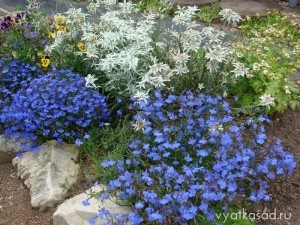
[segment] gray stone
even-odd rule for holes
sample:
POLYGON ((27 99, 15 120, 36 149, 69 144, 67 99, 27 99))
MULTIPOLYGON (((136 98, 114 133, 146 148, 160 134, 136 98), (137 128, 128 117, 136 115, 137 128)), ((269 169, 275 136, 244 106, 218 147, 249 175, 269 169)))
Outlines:
POLYGON ((268 10, 276 9, 277 10, 281 9, 281 6, 280 6, 272 0, 266 0, 262 1, 258 0, 246 0, 248 1, 242 0, 222 0, 220 4, 221 8, 224 9, 226 8, 231 9, 236 12, 240 14, 240 16, 244 17, 247 16, 256 16, 258 12, 259 16, 263 16, 267 15, 268 10))
MULTIPOLYGON (((70 8, 73 7, 79 8, 83 8, 87 5, 87 1, 78 1, 78 2, 70 0, 71 1, 59 0, 38 0, 37 2, 41 3, 40 4, 40 10, 44 12, 53 14, 66 11, 70 8)), ((28 1, 24 0, 0 0, 0 7, 5 10, 11 12, 16 10, 25 9, 28 5, 28 1)))
POLYGON ((0 135, 0 164, 10 163, 14 157, 15 157, 17 152, 21 150, 21 145, 12 138, 6 138, 2 135, 0 135))
POLYGON ((202 6, 209 5, 216 2, 216 0, 169 0, 169 2, 173 2, 174 5, 185 6, 196 6, 200 7, 202 6))
POLYGON ((9 12, 9 11, 6 10, 2 8, 0 8, 0 17, 5 15, 10 13, 9 12))
MULTIPOLYGON (((131 208, 127 206, 122 206, 118 205, 110 200, 107 200, 103 202, 96 198, 89 199, 90 206, 84 206, 81 202, 89 198, 89 193, 94 192, 98 193, 103 190, 105 190, 105 186, 97 186, 88 190, 84 193, 78 195, 72 198, 67 200, 57 208, 56 212, 53 215, 53 225, 89 225, 88 218, 94 216, 96 217, 99 209, 104 208, 108 210, 112 213, 122 214, 131 212, 131 208)), ((96 225, 102 225, 107 220, 99 219, 99 217, 96 221, 96 225)))
POLYGON ((79 165, 75 163, 79 152, 79 149, 74 145, 63 143, 58 143, 55 141, 49 141, 43 145, 43 149, 36 153, 30 152, 24 153, 22 157, 13 159, 13 164, 17 169, 17 176, 24 180, 24 184, 30 189, 32 207, 37 208, 41 211, 54 206, 60 201, 64 199, 67 190, 62 188, 60 184, 65 184, 66 188, 70 188, 76 181, 79 168, 79 165))

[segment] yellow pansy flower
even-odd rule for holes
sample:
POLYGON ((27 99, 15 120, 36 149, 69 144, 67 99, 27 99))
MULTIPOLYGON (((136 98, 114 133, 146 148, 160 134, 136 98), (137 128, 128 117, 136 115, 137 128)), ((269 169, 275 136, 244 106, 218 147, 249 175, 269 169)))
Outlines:
POLYGON ((59 30, 63 32, 67 32, 67 27, 65 26, 60 26, 60 29, 59 30))
POLYGON ((61 15, 62 14, 58 14, 54 16, 54 20, 55 24, 59 25, 60 24, 65 24, 65 16, 61 15))
POLYGON ((55 31, 51 31, 50 33, 49 31, 48 37, 51 38, 55 38, 56 36, 56 32, 55 31))
POLYGON ((78 49, 83 52, 87 51, 86 50, 86 47, 84 43, 83 42, 79 42, 77 45, 78 49))
POLYGON ((47 68, 49 65, 50 64, 50 60, 49 56, 45 56, 41 59, 41 63, 42 67, 47 68))

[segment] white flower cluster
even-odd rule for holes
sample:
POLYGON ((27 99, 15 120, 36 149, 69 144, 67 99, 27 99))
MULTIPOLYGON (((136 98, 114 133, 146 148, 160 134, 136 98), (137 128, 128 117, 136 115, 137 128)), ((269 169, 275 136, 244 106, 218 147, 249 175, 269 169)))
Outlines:
MULTIPOLYGON (((97 87, 95 83, 97 81, 99 85, 107 90, 116 90, 130 95, 143 96, 137 99, 145 99, 150 89, 166 87, 167 83, 175 79, 186 79, 182 77, 190 72, 190 60, 198 60, 198 50, 201 48, 205 53, 203 56, 203 66, 198 68, 206 68, 209 72, 214 73, 221 68, 220 66, 228 59, 232 52, 231 48, 224 46, 222 39, 224 38, 225 33, 209 27, 201 30, 198 24, 193 20, 197 11, 197 7, 189 7, 181 8, 176 12, 169 29, 164 29, 164 25, 158 24, 158 19, 156 14, 144 15, 137 15, 135 5, 129 2, 120 3, 116 6, 115 0, 98 0, 90 2, 88 8, 89 14, 82 13, 80 10, 70 9, 66 14, 67 31, 56 36, 54 42, 47 49, 50 55, 52 51, 57 51, 68 46, 67 39, 70 39, 69 43, 81 42, 84 46, 84 51, 77 50, 74 54, 82 56, 85 60, 91 64, 94 71, 93 76, 91 75, 86 78, 87 85, 91 87, 97 87), (103 3, 108 11, 100 13, 103 3), (155 40, 157 32, 160 32, 159 38, 155 40), (108 81, 105 83, 101 82, 104 80, 108 81)), ((69 47, 74 50, 74 45, 69 47)), ((173 89, 169 85, 168 88, 173 89)))
POLYGON ((246 76, 249 72, 249 68, 246 68, 244 64, 239 62, 235 62, 233 63, 234 69, 230 72, 233 73, 234 77, 236 78, 246 76))
POLYGON ((271 95, 272 94, 263 94, 260 98, 261 102, 260 100, 260 105, 262 106, 266 106, 268 108, 273 105, 275 105, 274 99, 275 100, 271 95))
POLYGON ((227 59, 231 56, 233 52, 232 48, 224 46, 223 41, 224 36, 225 38, 225 33, 221 31, 215 29, 211 27, 206 27, 202 29, 201 35, 203 39, 204 42, 206 43, 204 47, 206 51, 205 58, 209 60, 206 65, 207 69, 212 73, 217 72, 220 68, 221 65, 226 62, 227 59))
POLYGON ((221 20, 225 22, 229 25, 233 26, 237 26, 237 23, 242 19, 240 15, 232 10, 230 9, 223 9, 219 12, 219 16, 221 17, 221 20))

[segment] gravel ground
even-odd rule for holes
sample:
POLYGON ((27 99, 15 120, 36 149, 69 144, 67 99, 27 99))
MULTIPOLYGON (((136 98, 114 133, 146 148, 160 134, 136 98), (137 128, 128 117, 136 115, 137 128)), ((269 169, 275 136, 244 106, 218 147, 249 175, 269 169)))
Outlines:
POLYGON ((51 225, 52 215, 55 211, 54 209, 44 212, 40 212, 36 209, 32 209, 30 202, 30 194, 29 189, 25 186, 21 180, 16 177, 16 172, 11 164, 2 164, 0 167, 0 225, 51 225))

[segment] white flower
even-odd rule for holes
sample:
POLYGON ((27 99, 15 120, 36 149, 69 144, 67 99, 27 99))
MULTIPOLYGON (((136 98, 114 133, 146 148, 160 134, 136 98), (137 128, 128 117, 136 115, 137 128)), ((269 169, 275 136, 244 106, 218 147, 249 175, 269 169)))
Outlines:
POLYGON ((200 31, 193 29, 188 29, 182 33, 181 36, 182 36, 181 39, 182 46, 185 52, 186 51, 197 51, 199 48, 203 39, 203 38, 200 31))
POLYGON ((218 61, 214 60, 209 61, 206 65, 207 69, 211 72, 209 73, 217 72, 219 69, 219 65, 218 61))
POLYGON ((92 58, 98 58, 98 51, 94 44, 88 43, 86 43, 86 51, 83 53, 87 56, 85 57, 92 58))
POLYGON ((132 125, 135 131, 143 130, 144 132, 144 128, 146 124, 146 123, 145 119, 139 119, 132 125))
POLYGON ((86 7, 90 13, 95 14, 96 14, 97 10, 98 9, 100 5, 99 2, 89 2, 89 5, 86 7))
POLYGON ((151 79, 154 86, 154 87, 158 88, 165 87, 165 81, 169 81, 167 80, 161 75, 158 76, 155 76, 152 78, 151 79))
POLYGON ((86 84, 84 85, 87 87, 92 87, 96 89, 97 87, 95 83, 95 82, 97 79, 94 75, 88 74, 87 77, 85 77, 86 84))
POLYGON ((233 73, 235 78, 237 78, 241 76, 246 76, 249 72, 249 68, 246 68, 244 64, 239 62, 234 62, 236 63, 233 63, 234 68, 235 69, 230 72, 233 73))
POLYGON ((177 52, 172 55, 173 62, 174 60, 176 64, 183 64, 185 65, 188 61, 190 56, 186 53, 185 52, 181 53, 179 52, 177 52))
POLYGON ((138 103, 143 102, 147 102, 147 100, 149 97, 148 93, 147 92, 138 90, 133 97, 135 98, 138 103))
POLYGON ((28 3, 27 7, 26 7, 28 11, 30 11, 39 10, 41 5, 40 1, 34 0, 29 0, 27 1, 28 3))
POLYGON ((203 83, 199 83, 198 86, 199 91, 200 90, 204 89, 204 84, 203 83))
POLYGON ((226 48, 224 48, 219 45, 218 45, 213 49, 209 49, 209 51, 210 52, 206 53, 205 58, 210 59, 208 60, 212 61, 214 60, 218 62, 222 62, 224 61, 226 57, 228 52, 226 48))
POLYGON ((149 74, 153 74, 155 76, 160 74, 164 72, 165 71, 169 71, 170 69, 168 64, 160 63, 156 63, 152 65, 151 65, 148 72, 149 74))
POLYGON ((211 27, 205 27, 202 29, 202 33, 204 36, 208 36, 208 37, 212 35, 214 33, 215 29, 211 27))
POLYGON ((219 16, 221 16, 221 20, 227 22, 228 25, 236 26, 238 22, 242 19, 240 15, 232 10, 230 9, 224 9, 219 12, 219 16))
POLYGON ((176 66, 173 70, 174 73, 178 75, 182 75, 187 73, 189 72, 189 68, 188 70, 187 66, 183 65, 176 65, 176 66))
POLYGON ((276 100, 270 95, 272 94, 263 94, 260 98, 261 102, 260 100, 260 105, 270 107, 268 106, 273 105, 275 104, 274 100, 276 100))
POLYGON ((99 69, 103 71, 108 72, 110 73, 116 65, 116 60, 114 55, 110 54, 108 54, 105 59, 100 59, 100 60, 99 64, 94 64, 98 67, 96 68, 99 69))
POLYGON ((117 0, 102 0, 103 4, 108 6, 112 6, 117 4, 117 0))
POLYGON ((173 21, 176 25, 180 24, 183 25, 187 25, 192 22, 192 18, 196 15, 196 11, 198 11, 198 9, 195 5, 194 7, 190 7, 184 8, 178 7, 178 9, 175 13, 175 15, 173 19, 173 21))
POLYGON ((209 125, 209 130, 210 132, 217 131, 223 131, 224 129, 223 125, 218 123, 211 125, 209 125))

